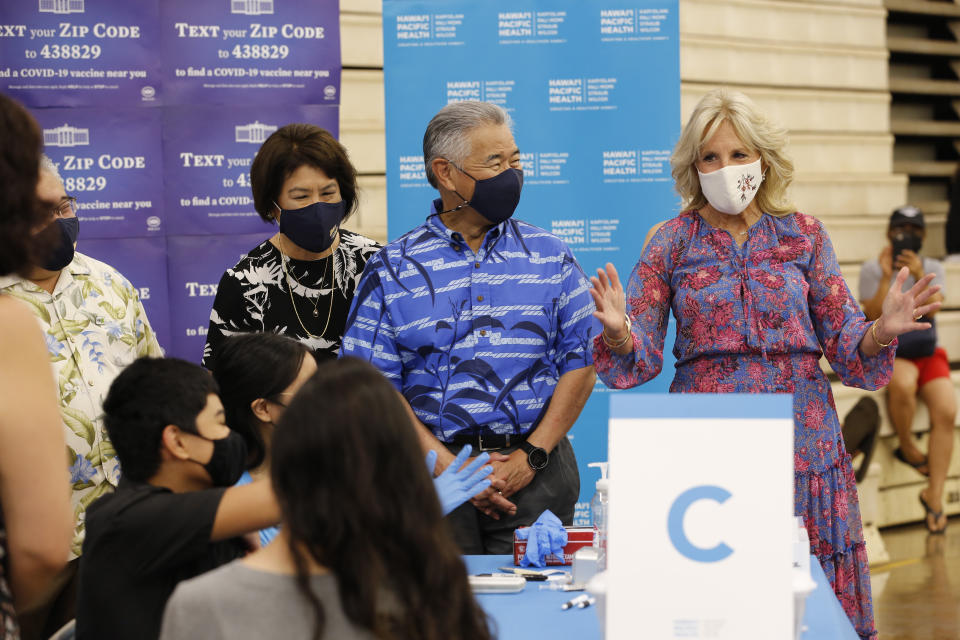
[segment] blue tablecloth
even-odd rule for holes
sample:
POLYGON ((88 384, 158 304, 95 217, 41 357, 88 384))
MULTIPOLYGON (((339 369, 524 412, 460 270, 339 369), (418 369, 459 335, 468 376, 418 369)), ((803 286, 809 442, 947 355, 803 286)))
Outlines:
MULTIPOLYGON (((481 605, 495 622, 498 640, 530 640, 536 638, 576 638, 582 640, 600 640, 599 624, 594 608, 561 610, 561 604, 576 596, 576 592, 564 592, 539 589, 542 582, 529 582, 522 593, 506 594, 481 594, 476 597, 481 605)), ((811 555, 811 574, 817 585, 807 601, 804 623, 807 627, 802 640, 859 640, 834 594, 817 559, 811 555)), ((470 574, 497 572, 500 566, 512 566, 512 556, 465 556, 467 567, 470 574)))

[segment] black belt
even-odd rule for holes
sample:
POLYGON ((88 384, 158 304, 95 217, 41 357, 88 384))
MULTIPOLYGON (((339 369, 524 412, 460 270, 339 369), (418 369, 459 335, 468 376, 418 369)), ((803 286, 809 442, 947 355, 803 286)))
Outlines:
POLYGON ((458 434, 454 434, 451 444, 456 445, 463 445, 470 444, 474 451, 490 451, 504 449, 518 445, 526 440, 528 434, 498 434, 494 433, 478 434, 458 434))

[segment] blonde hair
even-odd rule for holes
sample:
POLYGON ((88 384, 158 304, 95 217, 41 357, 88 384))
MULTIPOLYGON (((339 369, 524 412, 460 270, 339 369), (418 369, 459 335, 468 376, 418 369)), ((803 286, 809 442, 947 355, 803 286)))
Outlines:
POLYGON ((782 216, 796 211, 785 193, 793 178, 794 169, 792 160, 784 153, 788 138, 786 129, 771 120, 757 108, 753 101, 741 92, 722 87, 708 92, 696 106, 681 134, 670 160, 676 188, 682 199, 684 210, 701 208, 708 203, 702 191, 695 163, 703 144, 712 137, 723 122, 728 121, 742 142, 752 151, 758 151, 765 169, 765 176, 756 195, 756 201, 762 211, 777 216, 782 216))

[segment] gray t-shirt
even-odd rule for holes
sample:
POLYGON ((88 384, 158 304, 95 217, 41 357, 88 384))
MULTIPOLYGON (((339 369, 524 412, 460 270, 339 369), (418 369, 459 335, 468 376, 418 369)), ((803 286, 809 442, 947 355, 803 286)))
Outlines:
MULTIPOLYGON (((166 605, 160 640, 178 640, 200 638, 207 640, 263 640, 269 638, 311 638, 314 626, 314 612, 308 601, 298 588, 294 576, 266 572, 248 567, 241 561, 235 561, 203 575, 180 583, 166 605)), ((374 640, 374 634, 355 627, 344 615, 334 574, 311 576, 311 585, 323 606, 326 617, 323 640, 374 640)))
MULTIPOLYGON (((936 328, 933 326, 925 330, 910 332, 900 336, 897 354, 900 357, 920 357, 931 354, 936 344, 936 328)), ((859 284, 859 301, 865 301, 871 299, 876 293, 883 274, 878 259, 873 259, 863 263, 860 273, 859 284)), ((941 294, 946 295, 945 286, 945 270, 942 262, 926 257, 922 257, 924 272, 936 274, 931 285, 941 285, 941 294)), ((906 291, 917 282, 912 275, 908 275, 902 291, 906 291)), ((930 318, 931 324, 934 319, 930 318)))
MULTIPOLYGON (((860 302, 871 299, 875 295, 882 276, 882 270, 877 258, 864 262, 860 271, 859 284, 859 298, 860 302)), ((931 284, 945 286, 945 270, 942 262, 928 257, 922 257, 924 273, 934 273, 935 277, 931 284)), ((914 285, 916 281, 912 275, 908 275, 903 290, 904 292, 914 285)), ((939 292, 945 295, 945 287, 939 292)))

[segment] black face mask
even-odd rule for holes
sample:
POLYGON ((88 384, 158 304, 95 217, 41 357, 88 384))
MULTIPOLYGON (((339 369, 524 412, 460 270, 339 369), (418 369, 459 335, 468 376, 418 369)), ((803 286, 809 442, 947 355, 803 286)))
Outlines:
POLYGON ((58 218, 52 223, 57 225, 59 229, 59 241, 53 252, 41 266, 48 271, 59 271, 69 265, 73 259, 75 252, 75 244, 77 240, 79 228, 79 218, 75 217, 68 218, 58 218))
POLYGON ((304 249, 316 253, 323 252, 331 246, 345 212, 345 204, 342 200, 335 203, 317 202, 302 208, 294 210, 280 210, 279 223, 280 232, 287 236, 293 242, 304 249))
POLYGON ((247 458, 247 447, 244 439, 239 433, 231 430, 227 437, 215 440, 194 434, 213 443, 214 450, 210 460, 203 466, 210 476, 214 486, 221 487, 229 487, 234 485, 239 479, 245 470, 247 458))
POLYGON ((473 196, 468 202, 460 193, 454 192, 465 202, 449 211, 456 211, 468 205, 479 213, 493 224, 498 224, 510 218, 518 206, 523 184, 523 172, 519 169, 510 168, 491 178, 478 180, 455 165, 453 166, 476 182, 473 196))

